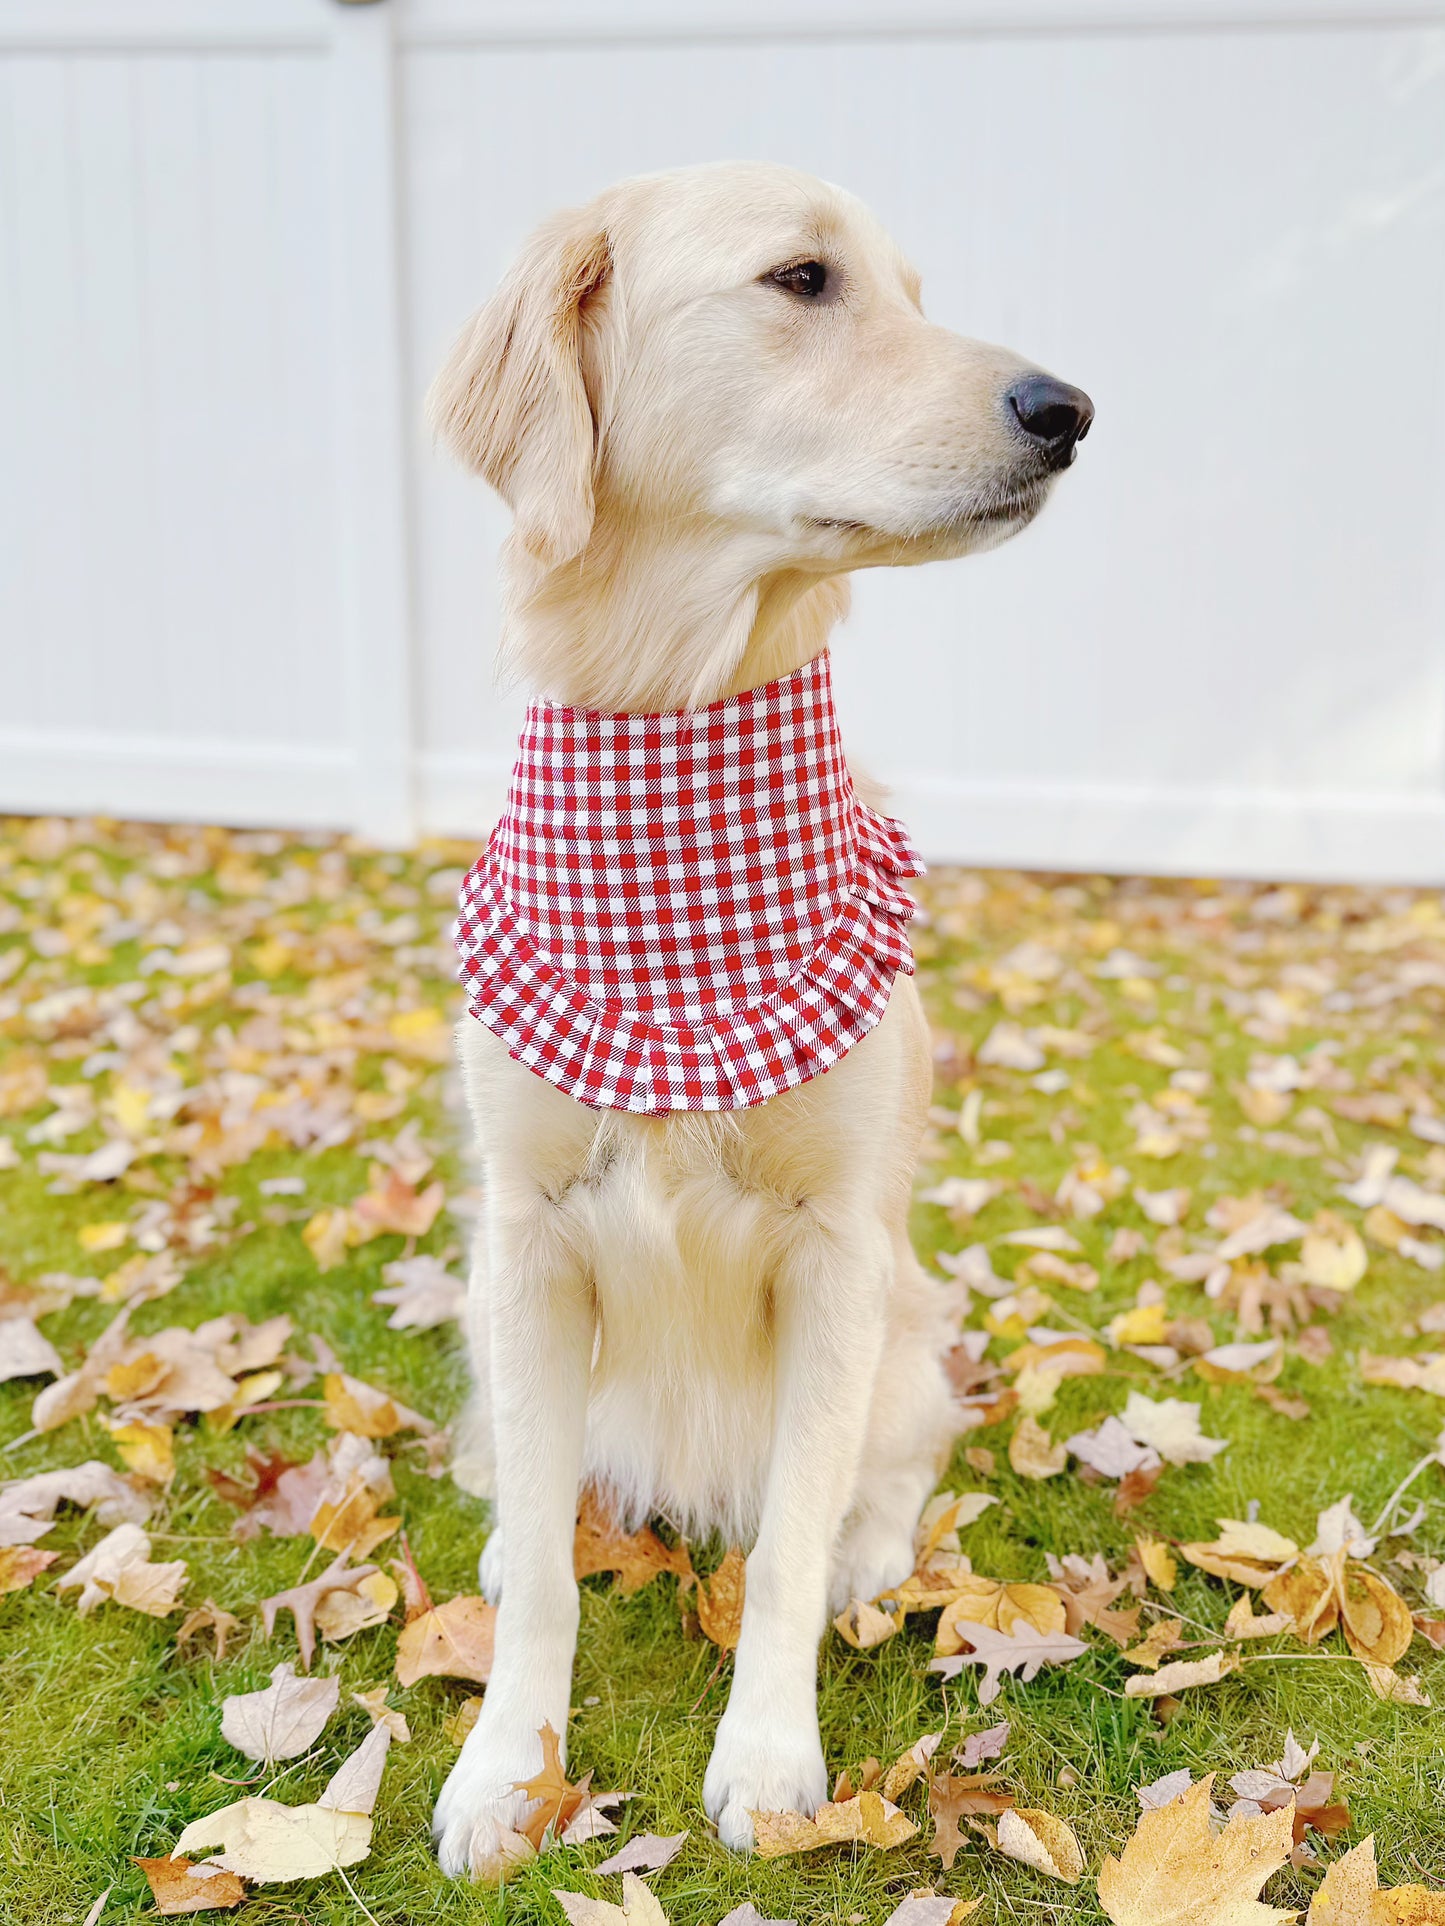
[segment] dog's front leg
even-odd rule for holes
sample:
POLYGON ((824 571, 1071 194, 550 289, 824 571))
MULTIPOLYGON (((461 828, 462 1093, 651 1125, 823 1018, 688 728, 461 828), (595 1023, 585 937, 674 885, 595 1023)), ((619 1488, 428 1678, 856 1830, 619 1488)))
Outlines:
POLYGON ((827 1797, 828 1784, 817 1723, 817 1652, 825 1622, 830 1558, 854 1488, 871 1389, 881 1349, 889 1260, 888 1240, 878 1223, 825 1217, 803 1205, 796 1211, 796 1226, 776 1283, 774 1429, 758 1538, 747 1563, 744 1613, 732 1689, 705 1778, 704 1804, 724 1844, 741 1851, 753 1845, 752 1810, 794 1810, 811 1814, 827 1797))
POLYGON ((571 1676, 579 1612, 573 1545, 594 1322, 592 1295, 586 1270, 570 1238, 564 1211, 543 1195, 519 1202, 493 1205, 489 1222, 490 1378, 496 1453, 496 1516, 504 1521, 494 1663, 480 1714, 440 1795, 433 1824, 443 1870, 495 1876, 502 1833, 514 1829, 528 1801, 515 1788, 538 1773, 543 1761, 539 1730, 550 1723, 565 1747, 571 1676))

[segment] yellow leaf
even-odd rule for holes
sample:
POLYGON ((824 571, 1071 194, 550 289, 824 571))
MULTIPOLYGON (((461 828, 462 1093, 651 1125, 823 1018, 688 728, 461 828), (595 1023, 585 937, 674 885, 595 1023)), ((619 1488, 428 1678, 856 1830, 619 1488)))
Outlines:
POLYGON ((1064 1820, 1040 1810, 1025 1808, 1010 1808, 998 1815, 997 1846, 1005 1855, 1069 1884, 1077 1884, 1084 1870, 1083 1854, 1076 1836, 1064 1820))
POLYGON ((175 1476, 175 1466, 172 1429, 168 1425, 137 1420, 122 1424, 107 1424, 111 1439, 127 1468, 149 1482, 167 1486, 175 1476))
POLYGON ((1108 1328, 1112 1342, 1121 1345, 1162 1345, 1166 1340, 1167 1315, 1164 1303, 1153 1303, 1137 1307, 1112 1319, 1108 1328))
POLYGON ((1166 1807, 1145 1811, 1119 1858, 1107 1857, 1098 1877, 1098 1896, 1111 1926, 1283 1926, 1297 1915, 1260 1903, 1258 1895, 1266 1879, 1284 1864, 1292 1848, 1293 1804, 1256 1817, 1232 1819, 1217 1836, 1210 1825, 1211 1777, 1207 1777, 1166 1807))
POLYGON ((1368 1260, 1365 1244, 1354 1227, 1334 1212, 1322 1209, 1301 1242, 1301 1262, 1306 1281, 1312 1285, 1340 1292, 1351 1292, 1365 1275, 1368 1260))
POLYGON ((1018 1422, 1010 1440, 1008 1454, 1011 1467, 1017 1473, 1032 1480, 1044 1480, 1057 1475, 1065 1469, 1068 1456, 1066 1447, 1061 1443, 1055 1444, 1037 1420, 1025 1410, 1018 1422))
POLYGON ((1178 1563, 1163 1542, 1145 1539, 1138 1539, 1136 1545, 1140 1561, 1149 1580, 1157 1589, 1167 1594, 1174 1591, 1178 1575, 1178 1563))
POLYGON ((496 1609, 479 1597, 457 1596, 419 1615, 405 1626, 397 1641, 396 1677, 404 1688, 427 1676, 453 1677, 486 1683, 492 1666, 496 1609))
POLYGON ((1180 1691, 1217 1682, 1238 1668, 1242 1661, 1238 1653, 1219 1651, 1199 1660, 1181 1661, 1161 1666, 1151 1675, 1134 1675, 1125 1682, 1125 1693, 1127 1697, 1150 1698, 1176 1694, 1180 1691))
POLYGON ((833 1844, 855 1842, 886 1849, 900 1845, 919 1831, 916 1824, 876 1792, 864 1791, 847 1800, 823 1805, 812 1818, 796 1813, 753 1812, 757 1857, 766 1860, 816 1850, 833 1844))
POLYGON ((326 1208, 315 1213, 303 1228, 303 1240, 323 1273, 335 1268, 345 1260, 347 1250, 358 1241, 350 1213, 344 1208, 326 1208))
POLYGON ((107 1252, 119 1248, 127 1241, 130 1233, 130 1224, 125 1221, 116 1220, 88 1224, 81 1227, 77 1235, 82 1249, 91 1254, 107 1252))
POLYGON ((964 1650, 968 1642, 958 1629, 962 1624, 980 1624, 1008 1634, 1021 1620, 1039 1633, 1061 1632, 1065 1629, 1067 1616, 1063 1598, 1050 1586, 1028 1583, 1007 1583, 976 1575, 962 1575, 958 1577, 956 1596, 942 1609, 934 1648, 939 1656, 949 1656, 964 1650))
POLYGON ((1379 1886, 1372 1835, 1331 1864, 1313 1898, 1305 1926, 1445 1926, 1445 1893, 1414 1885, 1383 1890, 1379 1886))

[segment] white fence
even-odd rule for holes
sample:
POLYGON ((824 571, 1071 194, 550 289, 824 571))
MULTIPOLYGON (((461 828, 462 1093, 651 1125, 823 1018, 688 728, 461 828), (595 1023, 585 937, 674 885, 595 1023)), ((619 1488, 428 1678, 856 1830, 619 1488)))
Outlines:
POLYGON ((964 331, 1006 342, 1091 391, 1099 419, 1081 460, 1038 527, 976 562, 858 579, 855 615, 838 643, 840 694, 854 757, 894 782, 899 808, 935 856, 1033 865, 1445 879, 1445 3, 1356 0, 194 0, 0 0, 0 806, 354 827, 382 838, 488 827, 506 774, 518 700, 493 693, 495 504, 430 453, 418 404, 437 353, 537 216, 632 171, 722 156, 774 156, 846 183, 872 201, 923 270, 929 312, 964 331))

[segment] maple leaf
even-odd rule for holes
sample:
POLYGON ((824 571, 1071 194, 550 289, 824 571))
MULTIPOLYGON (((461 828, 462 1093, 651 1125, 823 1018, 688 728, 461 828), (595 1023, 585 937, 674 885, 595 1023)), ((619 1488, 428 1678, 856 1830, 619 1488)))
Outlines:
POLYGON ((918 1832, 918 1826, 877 1792, 864 1790, 848 1799, 824 1804, 811 1818, 797 1813, 753 1812, 756 1856, 764 1860, 817 1850, 835 1844, 852 1842, 887 1849, 901 1844, 918 1832))
POLYGON ((591 1794, 591 1772, 574 1784, 567 1779, 558 1735, 548 1722, 538 1731, 543 1753, 543 1769, 527 1782, 516 1782, 515 1789, 528 1795, 529 1810, 516 1831, 539 1853, 550 1837, 564 1844, 574 1844, 615 1831, 615 1825, 600 1809, 618 1803, 624 1795, 617 1793, 591 1794))
POLYGON ((218 1845, 223 1849, 202 1861, 203 1867, 217 1867, 258 1884, 319 1877, 362 1861, 369 1854, 373 1811, 390 1734, 385 1725, 376 1725, 354 1754, 343 1762, 316 1803, 292 1807, 261 1797, 246 1797, 186 1826, 173 1850, 173 1857, 218 1845))
POLYGON ((664 1572, 686 1579, 693 1572, 685 1547, 670 1548, 649 1528, 623 1534, 595 1489, 589 1486, 582 1494, 574 1542, 574 1574, 579 1580, 602 1572, 616 1573, 620 1595, 631 1596, 664 1572))
POLYGON ((624 1869, 621 1905, 562 1889, 553 1889, 553 1896, 559 1903, 571 1926, 668 1926, 667 1916, 653 1892, 635 1872, 624 1869))
POLYGON ((928 1669, 947 1678, 955 1677, 964 1666, 978 1664, 984 1668, 978 1689, 979 1704, 988 1705, 998 1697, 1002 1673, 1016 1673, 1025 1684, 1033 1679, 1044 1664, 1067 1664, 1088 1650, 1082 1642, 1061 1630, 1042 1632, 1021 1619, 1008 1631, 1000 1631, 978 1623, 959 1628, 972 1648, 969 1652, 935 1658, 928 1669))
POLYGON ((397 1641, 396 1677, 404 1688, 427 1676, 455 1677, 485 1683, 491 1675, 497 1610, 481 1597, 460 1595, 428 1609, 408 1622, 397 1641))
POLYGON ((1381 1890, 1378 1883, 1373 1836, 1368 1837, 1332 1864, 1314 1895, 1305 1926, 1445 1926, 1445 1891, 1432 1891, 1418 1885, 1381 1890))
POLYGON ((1255 1818, 1234 1819, 1217 1836, 1210 1826, 1211 1777, 1206 1777, 1172 1802, 1143 1812, 1135 1832, 1118 1858, 1106 1857, 1098 1878, 1098 1897, 1111 1926, 1284 1926, 1295 1914, 1260 1903, 1258 1895, 1266 1879, 1286 1862, 1292 1845, 1292 1821, 1287 1808, 1255 1818))
POLYGON ((34 1475, 0 1484, 0 1546, 30 1544, 50 1531, 61 1503, 95 1509, 96 1520, 107 1527, 122 1523, 144 1523, 155 1503, 140 1481, 125 1478, 109 1466, 93 1460, 74 1467, 34 1475))
POLYGON ((345 1373, 328 1373, 323 1382, 325 1420, 335 1431, 352 1433, 368 1439, 387 1438, 402 1430, 414 1430, 424 1435, 436 1430, 434 1423, 383 1392, 345 1373))
POLYGON ((292 1664, 284 1662, 273 1669, 270 1686, 248 1694, 228 1696, 222 1703, 221 1735, 247 1757, 269 1766, 277 1760, 293 1758, 306 1751, 319 1735, 339 1704, 340 1685, 337 1679, 297 1679, 292 1664))
POLYGON ((954 1653, 971 1640, 971 1628, 979 1625, 1006 1632, 1020 1622, 1041 1633, 1065 1630, 1067 1611, 1058 1590, 1050 1586, 1028 1583, 1009 1583, 966 1573, 957 1578, 953 1597, 942 1610, 936 1634, 935 1651, 942 1656, 954 1653))
POLYGON ((352 1212, 365 1237, 391 1232, 410 1237, 422 1237, 430 1230, 445 1202, 444 1186, 437 1180, 420 1193, 396 1170, 372 1166, 371 1188, 354 1202, 352 1212))
POLYGON ((461 1318, 465 1309, 467 1282, 450 1272, 443 1261, 432 1255, 421 1254, 384 1264, 382 1271, 388 1287, 372 1293, 372 1303, 392 1309, 386 1327, 395 1330, 428 1330, 461 1318))
POLYGON ((1120 1421, 1137 1441, 1155 1450, 1161 1458, 1176 1466, 1209 1462, 1227 1447, 1227 1441, 1205 1437, 1200 1429, 1200 1405, 1170 1398, 1155 1401, 1137 1392, 1130 1392, 1120 1421))

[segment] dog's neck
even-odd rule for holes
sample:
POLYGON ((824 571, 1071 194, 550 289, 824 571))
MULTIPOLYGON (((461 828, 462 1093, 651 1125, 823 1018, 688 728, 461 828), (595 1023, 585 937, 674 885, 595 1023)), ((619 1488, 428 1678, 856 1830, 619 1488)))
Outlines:
POLYGON ((530 690, 570 704, 612 712, 643 712, 693 708, 783 676, 822 651, 832 626, 848 611, 848 577, 824 577, 773 564, 736 537, 720 543, 715 525, 676 524, 653 530, 613 532, 601 521, 584 553, 571 563, 539 575, 523 558, 508 557, 503 658, 510 672, 530 690))

